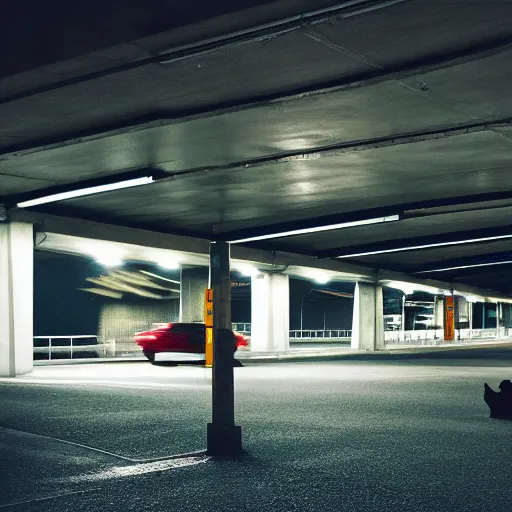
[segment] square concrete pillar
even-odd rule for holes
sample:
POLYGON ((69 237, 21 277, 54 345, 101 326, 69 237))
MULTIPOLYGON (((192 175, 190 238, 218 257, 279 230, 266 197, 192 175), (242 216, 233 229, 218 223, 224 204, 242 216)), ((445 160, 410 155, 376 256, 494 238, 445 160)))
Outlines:
POLYGON ((444 329, 444 305, 443 298, 441 297, 437 297, 436 295, 435 299, 434 312, 434 322, 437 330, 438 329, 444 329))
POLYGON ((266 274, 262 273, 252 277, 251 282, 251 351, 260 352, 282 352, 288 350, 289 346, 289 276, 280 274, 266 274))
POLYGON ((0 223, 0 377, 11 377, 32 371, 33 365, 33 225, 25 223, 14 222, 10 223, 0 223))
POLYGON ((358 350, 367 350, 372 351, 384 348, 383 298, 382 287, 369 283, 361 283, 357 282, 355 287, 354 294, 353 319, 352 325, 351 348, 358 350))
POLYGON ((205 267, 197 267, 193 268, 184 268, 181 270, 180 301, 180 322, 204 322, 204 308, 205 292, 208 287, 209 279, 209 269, 205 267))

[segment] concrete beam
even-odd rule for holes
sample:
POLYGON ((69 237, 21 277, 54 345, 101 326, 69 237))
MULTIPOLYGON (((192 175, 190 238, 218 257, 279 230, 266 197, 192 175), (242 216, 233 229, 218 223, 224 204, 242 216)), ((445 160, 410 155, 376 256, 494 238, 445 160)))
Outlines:
MULTIPOLYGON (((26 210, 13 210, 10 214, 10 220, 34 224, 37 231, 89 238, 154 248, 186 252, 195 257, 195 264, 208 266, 210 240, 176 235, 73 218, 44 214, 26 210)), ((449 290, 453 288, 459 292, 512 302, 512 297, 500 293, 463 284, 421 278, 400 272, 374 269, 349 263, 338 259, 319 259, 309 256, 281 251, 266 251, 235 245, 230 249, 232 262, 241 261, 263 266, 262 271, 277 266, 286 266, 293 267, 295 272, 303 274, 308 268, 325 270, 345 274, 342 279, 386 285, 386 281, 400 281, 449 290)))

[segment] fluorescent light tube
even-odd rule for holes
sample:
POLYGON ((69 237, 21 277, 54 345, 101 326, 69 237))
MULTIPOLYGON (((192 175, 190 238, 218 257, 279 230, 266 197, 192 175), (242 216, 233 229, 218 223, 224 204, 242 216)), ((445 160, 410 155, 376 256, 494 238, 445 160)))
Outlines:
POLYGON ((458 266, 442 268, 417 272, 418 274, 422 273, 426 273, 441 272, 445 271, 463 269, 489 266, 507 264, 511 264, 512 260, 506 260, 508 261, 493 262, 478 264, 474 264, 458 266))
POLYGON ((344 255, 337 256, 337 258, 347 258, 364 256, 388 253, 408 251, 411 250, 424 249, 438 247, 456 245, 460 245, 468 243, 474 243, 479 242, 496 240, 501 239, 512 238, 512 234, 507 234, 509 235, 504 235, 472 239, 448 242, 442 242, 438 243, 414 246, 410 246, 398 248, 373 251, 344 255))
POLYGON ((36 199, 24 201, 17 204, 18 207, 22 208, 26 208, 38 205, 69 199, 104 192, 127 188, 153 183, 154 181, 153 176, 147 176, 145 177, 137 178, 118 182, 109 184, 101 185, 59 193, 41 197, 36 199))
POLYGON ((316 227, 300 229, 277 233, 268 234, 230 241, 232 244, 277 238, 281 238, 298 235, 339 229, 387 222, 396 221, 400 219, 400 215, 391 215, 382 217, 361 220, 328 225, 316 227))

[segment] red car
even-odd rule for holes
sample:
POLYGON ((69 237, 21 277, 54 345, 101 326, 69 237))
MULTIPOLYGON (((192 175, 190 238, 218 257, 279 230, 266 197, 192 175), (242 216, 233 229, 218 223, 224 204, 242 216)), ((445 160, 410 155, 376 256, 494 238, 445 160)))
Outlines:
MULTIPOLYGON (((164 324, 159 324, 154 328, 148 331, 135 333, 134 341, 142 348, 144 354, 150 362, 154 363, 156 354, 166 353, 166 356, 156 358, 161 360, 182 361, 204 360, 205 356, 205 342, 206 332, 204 323, 166 323, 164 324)), ((235 340, 234 351, 248 346, 248 338, 244 335, 240 333, 234 332, 235 340)))

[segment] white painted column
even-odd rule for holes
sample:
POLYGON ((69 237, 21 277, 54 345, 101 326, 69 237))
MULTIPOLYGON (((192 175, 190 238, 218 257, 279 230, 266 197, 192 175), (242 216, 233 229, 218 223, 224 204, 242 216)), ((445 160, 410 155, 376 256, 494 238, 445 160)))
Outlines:
POLYGON ((32 371, 33 365, 33 228, 32 224, 14 222, 10 223, 0 223, 0 377, 11 377, 32 371))
POLYGON ((404 293, 401 300, 401 337, 402 343, 406 344, 405 343, 405 331, 406 327, 405 318, 405 310, 406 294, 404 293))
POLYGON ((367 350, 372 351, 384 348, 383 298, 382 287, 368 283, 361 283, 357 282, 355 287, 354 294, 354 302, 352 328, 351 347, 357 350, 367 350))
POLYGON ((500 326, 501 312, 501 308, 500 310, 501 303, 497 302, 496 303, 496 337, 497 339, 501 338, 501 330, 500 326))
POLYGON ((472 339, 473 319, 473 302, 468 302, 468 306, 469 328, 469 334, 468 339, 470 340, 472 339))
POLYGON ((282 352, 288 350, 289 346, 289 276, 280 274, 261 274, 251 277, 251 351, 260 352, 282 352))

